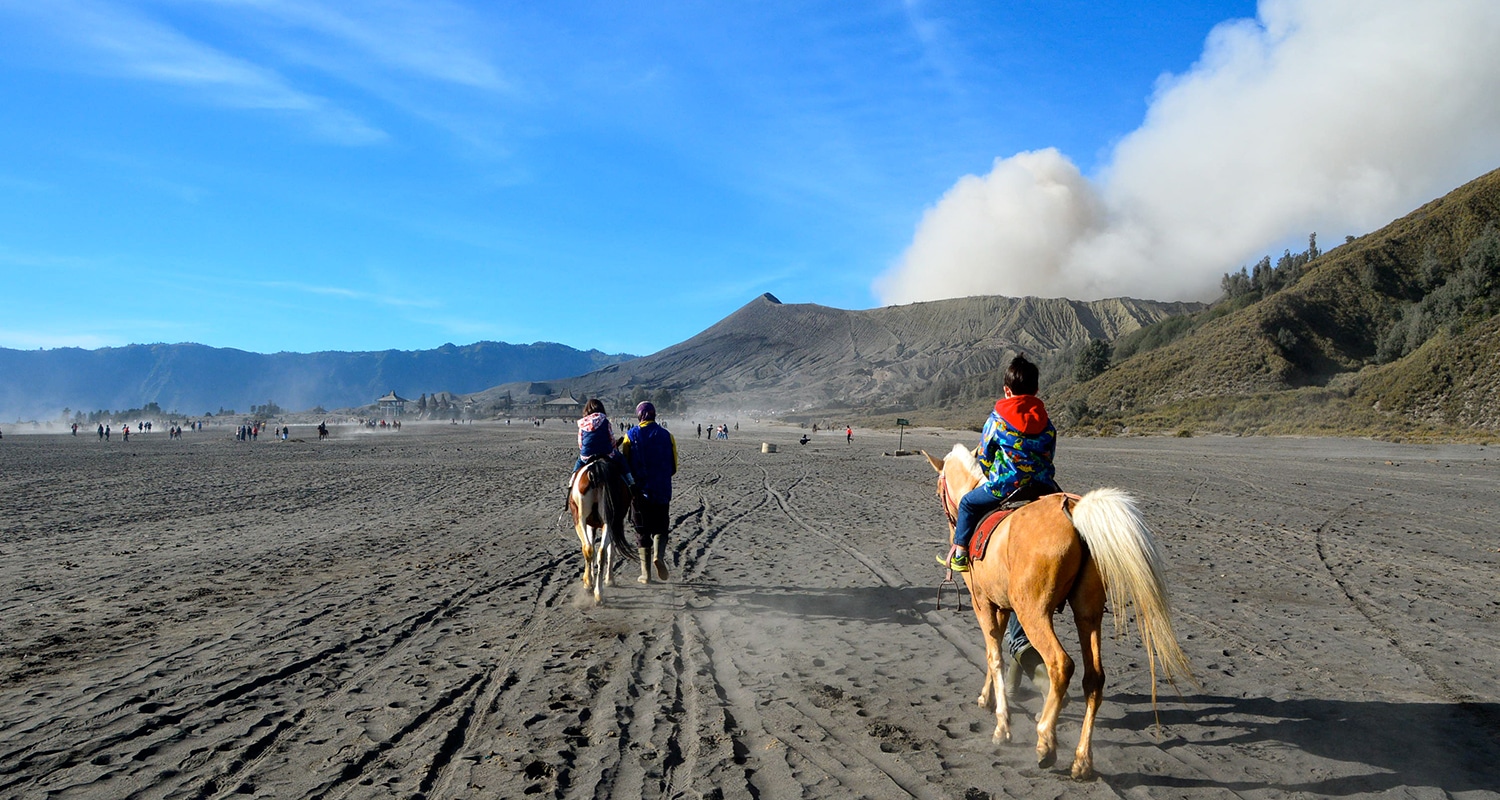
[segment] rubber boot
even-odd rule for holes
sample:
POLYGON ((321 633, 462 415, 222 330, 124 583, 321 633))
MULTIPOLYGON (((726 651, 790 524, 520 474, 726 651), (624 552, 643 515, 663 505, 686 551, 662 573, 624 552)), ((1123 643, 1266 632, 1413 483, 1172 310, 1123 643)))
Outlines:
POLYGON ((1021 683, 1021 666, 1017 658, 1012 654, 1006 653, 1003 660, 1005 664, 1003 675, 1003 688, 1007 697, 1015 697, 1021 683))
POLYGON ((644 552, 640 560, 641 566, 641 573, 637 580, 641 584, 650 584, 650 563, 644 552))
MULTIPOLYGON (((1050 677, 1047 668, 1040 655, 1034 648, 1028 645, 1017 659, 1018 668, 1017 682, 1022 674, 1030 676, 1032 688, 1041 696, 1046 697, 1051 691, 1050 677)), ((1065 693, 1060 699, 1059 709, 1065 708, 1068 703, 1068 698, 1065 693)))
POLYGON ((665 536, 657 536, 653 542, 653 558, 656 575, 659 580, 665 581, 669 579, 669 573, 666 561, 666 541, 665 536))

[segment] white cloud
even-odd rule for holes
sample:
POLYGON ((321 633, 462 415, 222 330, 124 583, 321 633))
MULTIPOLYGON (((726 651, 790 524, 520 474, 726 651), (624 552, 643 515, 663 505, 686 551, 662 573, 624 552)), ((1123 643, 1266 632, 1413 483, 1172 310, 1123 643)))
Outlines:
POLYGON ((1162 78, 1143 125, 1119 141, 1101 175, 1090 181, 1054 149, 997 159, 989 176, 965 176, 926 213, 900 262, 876 281, 875 292, 888 304, 975 294, 1062 296, 1083 299, 1122 295, 1160 299, 1209 299, 1217 293, 1219 277, 1282 243, 1316 230, 1327 243, 1370 230, 1500 164, 1500 60, 1493 52, 1500 35, 1500 5, 1486 0, 1441 0, 1420 4, 1389 0, 1262 0, 1257 19, 1226 22, 1211 32, 1199 61, 1186 74, 1162 78))

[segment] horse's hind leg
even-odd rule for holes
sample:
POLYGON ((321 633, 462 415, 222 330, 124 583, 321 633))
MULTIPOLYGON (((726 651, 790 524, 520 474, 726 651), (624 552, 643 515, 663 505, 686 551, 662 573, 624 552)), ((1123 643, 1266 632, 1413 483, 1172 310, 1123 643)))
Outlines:
POLYGON ((1045 597, 1035 599, 1024 608, 1016 608, 1021 624, 1032 644, 1046 665, 1050 681, 1050 690, 1037 724, 1038 736, 1036 748, 1039 767, 1048 768, 1056 761, 1056 744, 1055 729, 1062 702, 1075 666, 1057 638, 1052 625, 1050 602, 1045 597))
POLYGON ((996 727, 992 735, 992 742, 998 743, 1010 740, 1008 699, 1003 686, 1002 636, 1010 613, 999 608, 986 598, 976 597, 971 591, 971 601, 983 635, 986 654, 986 667, 985 680, 977 701, 981 707, 995 710, 996 727))
POLYGON ((583 584, 586 590, 593 587, 591 569, 594 557, 593 549, 591 541, 591 532, 583 522, 575 525, 580 542, 583 555, 583 584))
POLYGON ((614 548, 612 536, 612 531, 608 528, 602 529, 600 549, 603 553, 601 567, 604 577, 603 581, 606 585, 613 586, 612 573, 614 558, 614 548))
POLYGON ((602 591, 603 585, 609 582, 609 565, 611 560, 610 543, 602 528, 598 531, 602 534, 594 546, 596 560, 594 570, 594 597, 596 604, 602 604, 602 591))
POLYGON ((1101 703, 1105 678, 1102 663, 1101 629, 1105 598, 1105 587, 1095 565, 1090 560, 1084 566, 1077 585, 1069 598, 1079 635, 1083 665, 1082 687, 1086 698, 1086 708, 1071 774, 1074 779, 1087 780, 1094 777, 1091 750, 1091 738, 1096 715, 1101 703))

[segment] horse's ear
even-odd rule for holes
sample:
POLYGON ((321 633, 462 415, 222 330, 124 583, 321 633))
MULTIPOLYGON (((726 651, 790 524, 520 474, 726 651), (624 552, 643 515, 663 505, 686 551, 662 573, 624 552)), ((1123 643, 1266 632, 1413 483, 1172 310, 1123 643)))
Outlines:
POLYGON ((944 465, 944 461, 933 457, 924 450, 920 451, 932 467, 940 474, 943 472, 944 465))

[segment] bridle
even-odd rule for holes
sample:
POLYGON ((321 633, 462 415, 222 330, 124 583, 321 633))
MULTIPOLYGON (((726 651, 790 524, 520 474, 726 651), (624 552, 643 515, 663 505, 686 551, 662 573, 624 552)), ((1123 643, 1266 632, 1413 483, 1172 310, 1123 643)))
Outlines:
POLYGON ((937 494, 942 504, 946 516, 950 526, 956 526, 956 505, 953 501, 949 492, 945 473, 940 473, 937 494))

